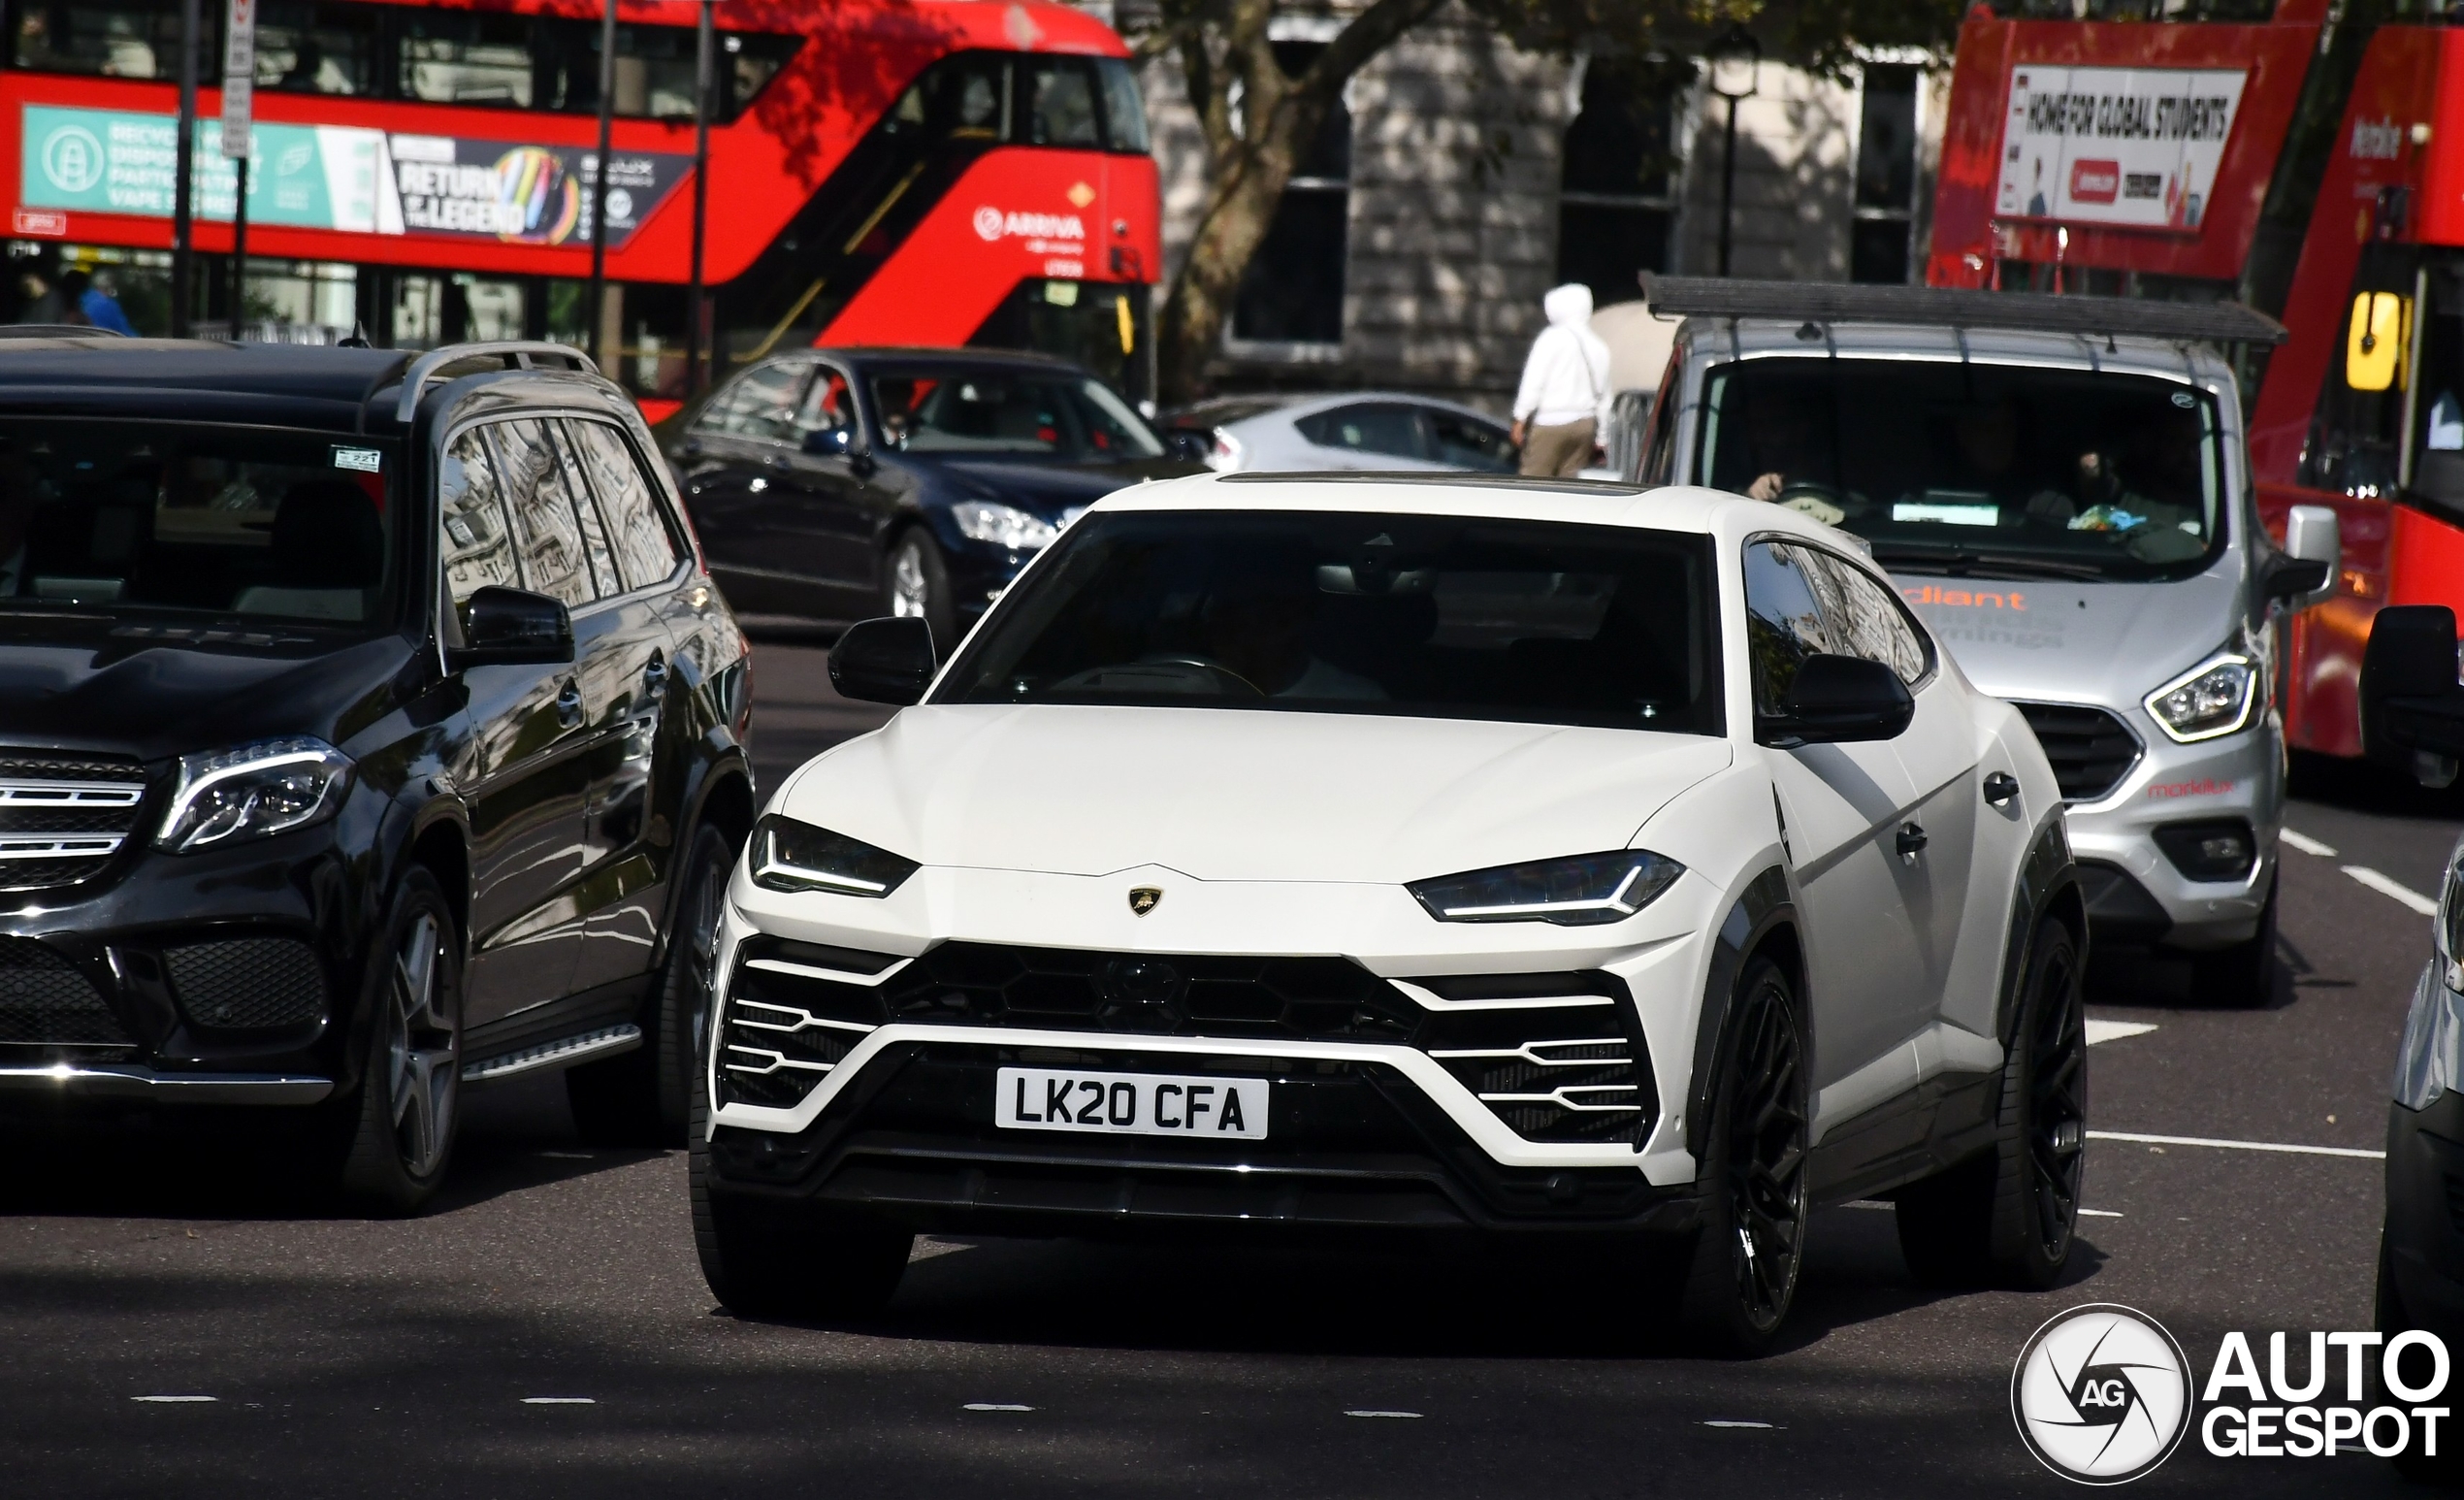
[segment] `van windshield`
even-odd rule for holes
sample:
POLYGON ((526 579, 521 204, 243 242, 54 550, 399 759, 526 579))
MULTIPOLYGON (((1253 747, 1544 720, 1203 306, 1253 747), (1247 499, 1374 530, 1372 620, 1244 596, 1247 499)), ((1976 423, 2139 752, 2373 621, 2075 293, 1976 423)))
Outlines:
POLYGON ((2177 381, 2137 375, 1938 361, 1781 357, 1725 364, 1708 374, 1702 428, 1704 483, 1788 505, 1868 538, 1878 562, 1894 571, 2004 578, 2066 577, 2106 581, 2158 580, 2201 572, 2224 540, 2218 412, 2208 393, 2177 381))
POLYGON ((0 420, 0 608, 172 611, 292 621, 303 625, 358 626, 377 620, 392 551, 387 501, 396 456, 388 443, 268 428, 49 417, 0 420))

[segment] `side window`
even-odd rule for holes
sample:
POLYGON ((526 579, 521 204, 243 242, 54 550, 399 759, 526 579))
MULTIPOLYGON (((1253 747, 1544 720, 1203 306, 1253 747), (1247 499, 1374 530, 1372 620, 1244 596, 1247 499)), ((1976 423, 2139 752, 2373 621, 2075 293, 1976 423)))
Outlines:
POLYGON ((1683 359, 1672 355, 1651 408, 1638 481, 1646 485, 1664 485, 1676 482, 1673 473, 1676 395, 1682 386, 1683 359))
POLYGON ((595 592, 599 598, 611 598, 626 591, 618 571, 601 507, 595 502, 565 422, 544 420, 540 425, 554 434, 567 490, 571 499, 582 536, 595 592))
POLYGON ((520 419, 490 424, 502 465, 504 495, 527 587, 575 607, 591 602, 595 593, 589 560, 589 549, 564 470, 543 424, 535 419, 520 419))
POLYGON ((660 582, 672 573, 681 556, 673 534, 664 519, 654 489, 630 445, 616 429, 601 422, 575 420, 567 423, 584 471, 596 492, 611 535, 609 538, 627 589, 639 589, 660 582))
POLYGON ((1777 542, 1752 542, 1744 550, 1744 579, 1751 685, 1757 714, 1776 715, 1799 666, 1808 655, 1837 651, 1819 598, 1830 582, 1815 571, 1808 549, 1777 542))
POLYGON ((1452 412, 1431 408, 1426 414, 1434 440, 1433 457, 1439 462, 1485 472, 1513 473, 1518 463, 1504 430, 1452 412))
POLYGON ((1021 67, 1029 110, 1026 138, 1031 144, 1059 147, 1098 147, 1099 144, 1094 85, 1086 64, 1077 58, 1036 58, 1021 67))
POLYGON ((1922 637, 1882 585, 1852 563, 1818 549, 1794 549, 1802 560, 1808 578, 1816 584, 1823 614, 1839 651, 1888 665, 1902 682, 1912 687, 1929 670, 1929 654, 1922 637))
POLYGON ((1406 405, 1371 403, 1344 407, 1297 419, 1295 426, 1309 441, 1321 446, 1417 459, 1429 456, 1416 409, 1406 405))
POLYGON ((724 399, 718 426, 721 431, 758 440, 793 440, 797 397, 807 372, 798 366, 780 364, 757 368, 745 375, 724 399))
MULTIPOLYGON (((440 551, 449 597, 457 611, 478 589, 491 586, 517 587, 521 586, 496 473, 479 428, 465 430, 448 444, 442 459, 439 483, 440 551)), ((448 628, 458 633, 458 616, 448 628)))
POLYGON ((794 424, 798 441, 815 432, 845 432, 848 436, 847 446, 853 446, 854 407, 848 381, 842 373, 822 366, 817 372, 798 408, 794 424))

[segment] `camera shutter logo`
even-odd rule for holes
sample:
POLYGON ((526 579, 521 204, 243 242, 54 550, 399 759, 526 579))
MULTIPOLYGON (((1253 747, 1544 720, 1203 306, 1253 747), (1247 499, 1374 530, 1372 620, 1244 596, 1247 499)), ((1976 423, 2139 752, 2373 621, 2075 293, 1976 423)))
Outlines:
POLYGON ((89 130, 80 125, 64 125, 53 130, 45 142, 40 154, 45 172, 59 190, 79 194, 92 190, 101 180, 107 168, 107 155, 101 141, 89 130))
POLYGON ((2091 1304, 2068 1310, 2046 1322, 2031 1337, 2015 1364, 2011 1392, 2013 1416, 2024 1443, 2038 1460, 2064 1478, 2091 1484, 2119 1484, 2146 1475, 2168 1458, 2189 1428, 2194 1399, 2188 1363, 2178 1342, 2159 1323, 2133 1309, 2114 1304, 2091 1304))

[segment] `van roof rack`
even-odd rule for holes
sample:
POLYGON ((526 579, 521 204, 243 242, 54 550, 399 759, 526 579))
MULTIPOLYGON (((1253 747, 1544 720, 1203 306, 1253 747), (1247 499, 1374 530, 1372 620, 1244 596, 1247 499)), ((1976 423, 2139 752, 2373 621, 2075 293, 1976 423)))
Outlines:
POLYGON ((2288 335, 2278 320, 2234 302, 2194 303, 2133 298, 1992 291, 1898 285, 1832 283, 1667 277, 1645 272, 1639 277, 1644 297, 1655 313, 1816 323, 1885 323, 2022 330, 2110 338, 2117 336, 2274 345, 2288 335))
POLYGON ((535 360, 547 359, 562 361, 566 369, 596 376, 600 372, 588 355, 568 345, 542 341, 489 341, 448 344, 419 355, 403 374, 396 421, 407 426, 412 420, 426 385, 442 377, 440 372, 446 367, 469 359, 502 357, 505 369, 535 369, 535 360))

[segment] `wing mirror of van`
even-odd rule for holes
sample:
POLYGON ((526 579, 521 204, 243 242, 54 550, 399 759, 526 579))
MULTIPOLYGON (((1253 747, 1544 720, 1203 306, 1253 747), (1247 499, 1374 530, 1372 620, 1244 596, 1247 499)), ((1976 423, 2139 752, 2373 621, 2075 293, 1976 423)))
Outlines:
POLYGON ((1889 667, 1866 659, 1828 654, 1807 655, 1785 693, 1779 715, 1756 717, 1757 742, 1776 748, 1792 748, 1801 744, 1889 740, 1905 731, 1913 717, 1913 701, 1905 685, 1889 667))
POLYGON ((829 653, 828 669, 833 687, 844 697, 903 706, 919 702, 936 670, 937 659, 928 622, 919 617, 885 617, 862 621, 847 629, 829 653))
POLYGON ((2455 613, 2443 604, 2383 607, 2374 618, 2364 656, 2359 687, 2361 732, 2365 755, 2376 763, 2409 771, 2423 784, 2437 789, 2452 782, 2464 751, 2464 685, 2459 684, 2455 613))
POLYGON ((475 591, 461 608, 462 645, 448 653, 454 668, 484 665, 553 665, 572 662, 576 654, 569 612, 564 603, 546 595, 491 585, 475 591))
POLYGON ((2332 598, 2341 565, 2340 522, 2336 511, 2324 505, 2294 505, 2287 514, 2285 551, 2271 560, 2262 571, 2261 588, 2267 598, 2284 600, 2296 611, 2332 598))

